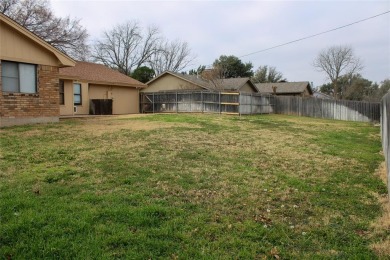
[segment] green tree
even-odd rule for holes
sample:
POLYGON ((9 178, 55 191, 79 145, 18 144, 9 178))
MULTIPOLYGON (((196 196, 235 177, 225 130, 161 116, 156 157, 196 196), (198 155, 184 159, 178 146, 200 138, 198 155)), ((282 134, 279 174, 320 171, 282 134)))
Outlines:
POLYGON ((154 70, 146 66, 142 66, 136 69, 135 69, 131 75, 131 77, 143 83, 145 83, 151 80, 155 75, 155 74, 154 70))
POLYGON ((228 56, 222 54, 219 58, 214 61, 213 65, 214 69, 220 71, 220 78, 228 78, 247 77, 251 77, 253 76, 253 72, 252 70, 253 66, 251 62, 245 63, 242 62, 239 58, 232 55, 228 56))
POLYGON ((188 74, 191 75, 200 75, 204 72, 202 71, 205 71, 206 67, 205 65, 201 65, 196 69, 191 69, 188 74))
POLYGON ((329 95, 334 96, 333 90, 334 92, 333 84, 331 83, 325 83, 327 84, 322 84, 324 85, 320 86, 319 91, 322 93, 328 94, 329 95))
POLYGON ((376 101, 379 102, 382 98, 383 96, 389 92, 390 88, 390 78, 383 80, 375 93, 374 100, 372 101, 376 101))
POLYGON ((259 67, 255 72, 253 78, 252 76, 252 81, 255 83, 274 83, 286 80, 281 72, 277 71, 276 68, 271 66, 269 68, 266 64, 265 66, 259 66, 259 67))
POLYGON ((342 95, 344 99, 361 101, 365 99, 373 94, 373 86, 372 82, 367 79, 363 78, 360 74, 356 74, 349 78, 346 79, 345 80, 346 76, 342 77, 340 86, 341 86, 342 95))
POLYGON ((387 93, 390 89, 390 77, 389 79, 385 79, 385 80, 381 82, 381 85, 379 89, 380 93, 384 94, 381 97, 387 93))
MULTIPOLYGON (((352 75, 345 75, 339 78, 337 82, 337 86, 338 94, 334 95, 334 83, 329 83, 325 84, 320 87, 320 92, 325 93, 330 95, 342 97, 347 100, 368 101, 378 101, 380 98, 377 97, 381 94, 378 94, 381 88, 379 88, 377 83, 374 83, 367 79, 362 77, 360 74, 354 74, 352 75)), ((386 86, 381 90, 385 92, 386 86)))

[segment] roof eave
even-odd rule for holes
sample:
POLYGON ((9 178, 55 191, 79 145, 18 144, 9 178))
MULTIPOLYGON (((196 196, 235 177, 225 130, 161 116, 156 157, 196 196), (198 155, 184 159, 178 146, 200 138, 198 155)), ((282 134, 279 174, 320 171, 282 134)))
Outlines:
POLYGON ((249 79, 247 82, 249 82, 249 83, 256 92, 256 93, 260 93, 260 92, 256 85, 249 79))
POLYGON ((162 72, 162 73, 158 75, 154 78, 145 83, 147 85, 148 85, 161 77, 166 74, 175 75, 173 74, 168 71, 166 71, 162 72))
POLYGON ((249 79, 247 80, 236 89, 236 91, 240 91, 241 88, 247 83, 251 86, 253 90, 255 90, 256 93, 260 93, 259 89, 258 89, 254 83, 249 79))
POLYGON ((148 85, 156 80, 166 74, 168 74, 183 80, 193 84, 199 87, 203 88, 207 90, 209 90, 211 89, 205 86, 203 86, 195 82, 189 80, 183 77, 181 77, 175 74, 170 72, 171 71, 166 71, 162 73, 153 79, 149 81, 146 83, 144 84, 148 85))
POLYGON ((42 47, 46 49, 52 53, 57 58, 59 62, 58 66, 61 67, 71 67, 75 66, 76 62, 76 61, 71 58, 54 47, 33 33, 29 31, 25 28, 12 19, 7 16, 3 14, 0 14, 0 19, 23 35, 35 42, 42 47))
POLYGON ((132 84, 120 82, 99 81, 84 79, 78 76, 62 74, 60 74, 59 77, 59 79, 64 80, 69 80, 84 81, 90 83, 88 84, 104 85, 119 86, 128 87, 141 88, 145 88, 148 86, 144 84, 132 84))
MULTIPOLYGON (((73 78, 80 81, 84 81, 88 83, 89 84, 101 85, 116 86, 124 87, 141 88, 145 88, 148 86, 141 84, 132 84, 120 82, 99 81, 85 79, 74 77, 73 78)), ((70 79, 72 79, 72 77, 68 77, 70 79)), ((60 77, 61 79, 61 76, 60 77)))
POLYGON ((64 80, 80 80, 80 78, 76 76, 66 75, 61 75, 60 73, 59 78, 59 79, 64 80))

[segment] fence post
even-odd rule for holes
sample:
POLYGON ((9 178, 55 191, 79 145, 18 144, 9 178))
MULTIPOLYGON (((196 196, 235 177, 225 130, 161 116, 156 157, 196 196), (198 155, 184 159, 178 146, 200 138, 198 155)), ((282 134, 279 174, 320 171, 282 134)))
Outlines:
POLYGON ((193 98, 192 100, 193 94, 193 93, 188 94, 190 95, 189 98, 190 96, 189 101, 189 112, 192 112, 192 102, 193 98))
POLYGON ((252 109, 253 95, 253 93, 251 93, 250 98, 250 115, 252 115, 253 114, 252 109))
POLYGON ((278 110, 276 109, 278 109, 277 102, 276 98, 270 95, 268 96, 269 98, 272 110, 275 114, 278 114, 278 110))
POLYGON ((178 113, 178 93, 176 90, 175 94, 175 98, 176 108, 176 113, 178 113))
POLYGON ((144 101, 142 93, 139 93, 140 107, 139 109, 142 115, 144 112, 144 101))
POLYGON ((152 113, 156 112, 155 111, 155 106, 154 108, 155 104, 155 100, 154 93, 153 91, 152 98, 152 104, 153 102, 152 107, 152 113))
POLYGON ((201 112, 204 113, 204 104, 203 95, 203 91, 201 91, 201 112))
POLYGON ((240 103, 241 99, 240 101, 241 97, 241 92, 239 92, 238 99, 238 112, 240 117, 241 115, 241 105, 240 107, 241 101, 240 103))
POLYGON ((221 93, 219 90, 219 114, 221 114, 221 93))
POLYGON ((302 97, 298 97, 299 107, 299 115, 302 116, 304 108, 303 105, 303 98, 302 97))
POLYGON ((381 133, 382 147, 385 159, 387 178, 388 195, 390 199, 390 161, 389 140, 390 142, 389 135, 390 124, 389 117, 389 104, 390 94, 388 93, 381 99, 380 110, 380 115, 381 133))

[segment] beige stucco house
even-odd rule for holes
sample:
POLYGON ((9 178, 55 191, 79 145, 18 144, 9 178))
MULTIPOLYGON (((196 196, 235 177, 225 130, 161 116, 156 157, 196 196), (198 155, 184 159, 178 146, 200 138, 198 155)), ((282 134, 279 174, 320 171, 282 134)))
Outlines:
POLYGON ((75 61, 55 48, 8 17, 0 13, 0 127, 32 123, 53 122, 58 122, 60 113, 59 102, 59 88, 58 79, 59 68, 73 66, 75 65, 75 61))
POLYGON ((74 67, 65 68, 61 68, 59 73, 60 83, 60 115, 65 116, 97 114, 126 114, 139 113, 139 91, 147 86, 146 85, 117 71, 111 69, 103 65, 87 62, 77 62, 74 67))
POLYGON ((257 83, 256 86, 259 91, 259 93, 266 94, 272 94, 280 96, 297 96, 306 97, 313 96, 313 91, 309 82, 307 81, 303 81, 305 82, 289 82, 267 83, 257 83))
POLYGON ((200 91, 214 91, 218 90, 251 93, 256 93, 259 91, 249 78, 240 78, 218 79, 213 81, 207 80, 199 76, 195 75, 189 75, 177 73, 166 71, 153 79, 146 83, 147 84, 147 88, 141 90, 141 92, 158 92, 181 91, 197 90, 200 91))

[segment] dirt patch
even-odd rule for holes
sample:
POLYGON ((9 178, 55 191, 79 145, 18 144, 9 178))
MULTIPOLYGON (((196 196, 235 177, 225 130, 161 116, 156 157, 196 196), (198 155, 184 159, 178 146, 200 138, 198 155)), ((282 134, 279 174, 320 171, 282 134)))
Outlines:
MULTIPOLYGON (((382 206, 382 211, 383 213, 381 217, 375 220, 371 225, 373 232, 372 236, 374 237, 381 238, 377 242, 370 245, 371 249, 375 251, 378 256, 382 257, 386 257, 390 256, 390 202, 389 198, 387 194, 381 196, 379 196, 378 199, 382 206)), ((383 162, 378 169, 376 173, 386 184, 387 182, 387 174, 385 162, 383 162)))

